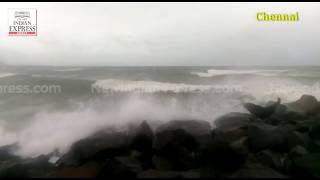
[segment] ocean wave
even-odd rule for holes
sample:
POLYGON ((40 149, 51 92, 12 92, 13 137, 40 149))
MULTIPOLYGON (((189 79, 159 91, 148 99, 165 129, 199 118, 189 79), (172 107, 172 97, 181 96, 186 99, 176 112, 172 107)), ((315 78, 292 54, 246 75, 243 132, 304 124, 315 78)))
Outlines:
POLYGON ((289 70, 224 70, 210 69, 206 72, 191 72, 191 74, 196 75, 200 77, 209 77, 225 75, 238 75, 251 74, 265 76, 274 76, 278 75, 278 74, 283 72, 287 72, 289 70))
POLYGON ((61 72, 65 72, 76 71, 80 71, 84 69, 82 68, 71 68, 67 69, 57 69, 53 71, 61 72))
POLYGON ((0 78, 2 78, 16 75, 17 74, 11 73, 0 73, 0 78))

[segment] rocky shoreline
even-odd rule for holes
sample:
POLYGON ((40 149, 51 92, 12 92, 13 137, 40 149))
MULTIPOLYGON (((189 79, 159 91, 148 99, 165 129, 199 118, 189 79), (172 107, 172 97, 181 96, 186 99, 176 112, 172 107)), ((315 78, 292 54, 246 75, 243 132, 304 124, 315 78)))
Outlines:
POLYGON ((70 151, 58 158, 53 157, 59 156, 56 152, 30 159, 23 159, 10 153, 12 149, 16 148, 16 145, 5 146, 0 148, 0 177, 78 177, 82 178, 109 177, 154 178, 191 178, 214 177, 228 177, 241 178, 252 177, 261 178, 320 177, 320 103, 314 96, 304 95, 298 101, 282 105, 280 101, 270 103, 264 107, 249 103, 243 105, 251 113, 244 113, 232 112, 214 120, 214 129, 207 121, 197 120, 176 120, 165 123, 153 130, 146 121, 134 127, 129 128, 128 132, 114 132, 107 130, 102 130, 73 144, 70 151))

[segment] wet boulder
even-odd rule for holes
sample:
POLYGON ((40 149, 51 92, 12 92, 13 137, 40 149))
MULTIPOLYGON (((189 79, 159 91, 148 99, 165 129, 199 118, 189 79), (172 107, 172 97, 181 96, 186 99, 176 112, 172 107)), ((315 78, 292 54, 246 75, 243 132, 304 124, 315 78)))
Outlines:
POLYGON ((271 168, 270 168, 258 163, 246 163, 243 167, 239 168, 241 169, 239 170, 230 177, 233 178, 286 178, 288 177, 278 172, 271 168))
POLYGON ((259 162, 265 166, 278 170, 282 168, 281 155, 281 154, 274 152, 268 149, 261 151, 256 154, 256 158, 258 161, 259 162))
POLYGON ((287 151, 289 147, 288 146, 288 139, 289 135, 293 132, 294 128, 293 126, 284 127, 279 127, 261 123, 255 123, 250 125, 248 128, 248 138, 250 149, 255 152, 260 151, 266 149, 272 149, 278 151, 287 151))
POLYGON ((235 129, 245 127, 247 127, 249 124, 254 118, 252 115, 245 113, 232 112, 222 116, 215 120, 214 122, 216 129, 221 130, 221 131, 235 129))
POLYGON ((156 133, 159 134, 161 134, 163 132, 167 132, 176 130, 181 129, 183 130, 190 135, 195 138, 198 144, 204 144, 211 140, 211 126, 207 121, 199 120, 172 120, 160 126, 156 129, 156 133))
POLYGON ((316 140, 320 140, 320 123, 318 122, 316 123, 310 128, 309 137, 312 139, 316 140))
POLYGON ((55 172, 50 173, 49 178, 95 178, 97 177, 101 167, 100 166, 98 163, 92 162, 87 162, 80 166, 74 167, 70 166, 66 167, 63 167, 54 171, 55 172))
POLYGON ((194 171, 163 171, 151 169, 143 172, 138 175, 138 178, 199 178, 201 177, 199 173, 194 171))
POLYGON ((57 163, 60 166, 73 166, 80 165, 85 162, 90 161, 102 161, 107 158, 115 156, 121 154, 127 153, 129 144, 128 142, 128 138, 126 134, 121 132, 111 132, 101 131, 87 138, 78 141, 73 144, 70 149, 66 154, 61 157, 57 163))
POLYGON ((306 177, 319 178, 320 176, 320 154, 318 153, 314 154, 308 154, 304 156, 296 158, 293 161, 293 171, 295 177, 306 177))
POLYGON ((8 145, 0 147, 0 161, 14 160, 18 160, 21 158, 17 156, 12 153, 17 147, 17 145, 15 144, 11 144, 13 145, 8 145))
POLYGON ((24 159, 18 160, 10 160, 4 161, 0 163, 0 177, 2 178, 6 177, 7 178, 31 178, 48 177, 49 173, 54 170, 54 166, 48 162, 49 158, 50 157, 46 156, 43 155, 35 158, 24 159))
POLYGON ((290 110, 298 112, 305 114, 316 114, 320 112, 320 105, 316 98, 314 96, 308 95, 302 95, 300 99, 294 102, 290 103, 287 104, 287 106, 290 110))
POLYGON ((247 150, 247 143, 245 138, 243 138, 231 143, 228 143, 224 141, 219 141, 215 140, 210 143, 207 147, 201 150, 199 161, 201 165, 206 167, 210 167, 216 170, 220 173, 229 172, 231 172, 239 168, 244 163, 247 156, 248 151, 247 150))
POLYGON ((240 139, 247 136, 247 128, 245 127, 240 127, 242 128, 237 128, 225 130, 215 129, 213 132, 213 137, 212 137, 214 141, 218 141, 227 143, 231 143, 240 139))
POLYGON ((278 101, 274 103, 270 104, 266 106, 265 107, 261 106, 251 103, 244 103, 243 105, 250 113, 259 118, 264 119, 269 117, 273 114, 274 114, 276 110, 280 104, 281 101, 279 97, 278 100, 278 101))
POLYGON ((137 174, 143 171, 143 170, 142 166, 138 160, 129 156, 118 156, 120 157, 115 157, 107 160, 104 164, 104 165, 97 177, 100 178, 107 178, 111 177, 124 178, 133 178, 137 177, 137 174))
POLYGON ((137 157, 142 163, 143 161, 144 166, 149 166, 151 163, 151 159, 153 155, 154 151, 152 146, 153 144, 154 135, 153 131, 149 125, 146 121, 143 121, 138 127, 134 129, 131 135, 129 135, 129 138, 131 138, 130 149, 136 151, 138 151, 138 155, 137 157))
POLYGON ((165 170, 186 170, 191 168, 195 166, 195 159, 194 155, 198 150, 200 146, 195 137, 190 134, 183 129, 177 129, 173 130, 165 130, 156 133, 153 147, 154 147, 155 151, 155 155, 153 159, 154 165, 158 167, 158 169, 165 170))
POLYGON ((306 155, 309 153, 307 149, 305 147, 298 145, 296 146, 290 150, 289 154, 287 155, 291 158, 294 158, 306 155))

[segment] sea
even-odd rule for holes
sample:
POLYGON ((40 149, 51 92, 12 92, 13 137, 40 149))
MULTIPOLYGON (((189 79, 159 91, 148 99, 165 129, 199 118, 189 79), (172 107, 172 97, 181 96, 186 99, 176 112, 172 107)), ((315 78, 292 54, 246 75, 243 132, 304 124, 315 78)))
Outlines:
POLYGON ((168 121, 190 119, 208 121, 214 129, 214 120, 223 115, 230 112, 247 112, 242 105, 245 101, 263 105, 280 98, 283 104, 299 99, 303 94, 311 94, 320 100, 320 67, 316 66, 179 66, 109 67, 74 67, 52 66, 10 66, 2 65, 0 69, 0 146, 15 144, 19 147, 14 153, 23 157, 34 157, 56 151, 65 154, 73 143, 99 130, 111 127, 116 131, 122 131, 132 124, 137 124, 145 120, 154 128, 168 121))

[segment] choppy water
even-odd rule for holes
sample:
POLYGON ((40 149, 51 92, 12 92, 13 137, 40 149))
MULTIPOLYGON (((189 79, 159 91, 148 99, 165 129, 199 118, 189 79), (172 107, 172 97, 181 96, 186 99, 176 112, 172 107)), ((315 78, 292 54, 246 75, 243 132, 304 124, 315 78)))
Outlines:
POLYGON ((320 67, 193 67, 39 67, 23 66, 19 67, 5 66, 0 68, 0 87, 11 85, 27 85, 31 86, 40 85, 58 85, 62 88, 60 93, 0 93, 0 145, 17 142, 21 148, 17 153, 24 156, 34 156, 44 153, 48 153, 57 147, 62 153, 66 151, 73 142, 88 135, 101 127, 115 125, 119 127, 128 123, 136 123, 142 120, 147 120, 156 126, 159 123, 173 119, 180 119, 191 118, 208 120, 211 124, 216 117, 231 111, 245 111, 240 103, 249 101, 263 104, 270 100, 274 100, 280 96, 284 102, 294 101, 303 94, 311 94, 320 99, 320 88, 318 83, 320 76, 320 67))

